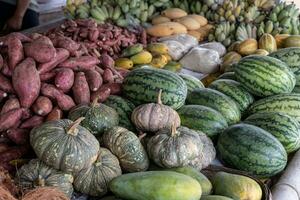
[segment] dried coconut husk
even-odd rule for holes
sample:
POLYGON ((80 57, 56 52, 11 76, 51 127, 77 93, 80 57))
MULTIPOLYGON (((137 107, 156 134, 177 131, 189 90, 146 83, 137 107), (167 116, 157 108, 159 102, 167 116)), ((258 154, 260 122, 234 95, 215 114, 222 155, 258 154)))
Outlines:
POLYGON ((18 197, 19 193, 20 195, 20 191, 17 187, 14 182, 11 178, 7 170, 6 170, 2 167, 0 167, 0 187, 2 187, 10 192, 13 196, 18 197))
POLYGON ((0 200, 17 200, 17 199, 13 197, 11 193, 3 187, 1 185, 0 187, 0 200))
POLYGON ((28 192, 22 199, 23 200, 70 200, 65 194, 58 189, 54 187, 40 187, 38 188, 37 188, 28 192))

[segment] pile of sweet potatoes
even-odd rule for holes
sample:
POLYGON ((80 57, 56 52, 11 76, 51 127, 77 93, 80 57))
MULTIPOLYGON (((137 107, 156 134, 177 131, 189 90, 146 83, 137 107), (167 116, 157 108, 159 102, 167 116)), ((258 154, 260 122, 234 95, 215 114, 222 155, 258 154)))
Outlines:
POLYGON ((71 44, 65 40, 61 40, 60 37, 66 36, 72 39, 80 44, 80 47, 71 54, 75 55, 79 55, 86 51, 93 55, 97 57, 104 53, 106 53, 111 56, 115 59, 119 57, 122 49, 137 43, 140 43, 146 45, 147 41, 151 42, 157 39, 148 35, 148 37, 146 31, 142 27, 138 27, 132 28, 130 30, 123 28, 107 23, 99 25, 92 19, 77 19, 76 21, 68 20, 63 24, 55 29, 51 30, 47 33, 48 37, 53 38, 54 42, 60 44, 57 46, 64 46, 68 44, 72 50, 71 44))
POLYGON ((81 44, 66 36, 62 35, 53 38, 38 34, 34 34, 27 36, 20 33, 13 33, 0 39, 0 137, 0 166, 13 171, 12 161, 20 158, 27 154, 29 150, 28 139, 29 133, 32 128, 39 125, 45 121, 63 118, 70 109, 79 104, 87 104, 94 100, 102 102, 111 94, 119 94, 121 91, 121 85, 124 77, 128 71, 119 71, 114 68, 114 61, 105 51, 100 57, 90 53, 91 49, 87 49, 81 44))

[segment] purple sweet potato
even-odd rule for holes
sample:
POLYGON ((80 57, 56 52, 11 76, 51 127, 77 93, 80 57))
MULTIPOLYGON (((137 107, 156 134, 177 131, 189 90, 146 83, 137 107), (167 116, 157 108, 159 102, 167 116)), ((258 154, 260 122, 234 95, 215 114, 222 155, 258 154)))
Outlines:
POLYGON ((111 93, 109 93, 113 95, 117 94, 120 94, 122 89, 122 84, 120 83, 108 83, 103 85, 100 87, 105 88, 109 88, 111 93))
POLYGON ((98 99, 99 104, 100 103, 103 102, 110 96, 111 92, 110 88, 106 87, 100 87, 99 89, 91 94, 91 101, 95 101, 94 100, 98 99))
POLYGON ((10 139, 13 142, 18 145, 20 145, 25 144, 29 142, 29 130, 25 129, 15 128, 16 129, 11 129, 7 130, 6 135, 6 137, 10 139))
POLYGON ((24 58, 24 54, 22 42, 16 37, 12 36, 8 37, 8 64, 10 69, 13 70, 17 64, 19 64, 24 58))
POLYGON ((11 33, 8 35, 1 37, 0 38, 0 45, 2 42, 4 46, 8 46, 8 37, 15 37, 19 39, 22 43, 27 42, 31 42, 32 40, 32 39, 23 34, 19 32, 14 32, 12 33, 11 33))
POLYGON ((16 127, 14 126, 17 124, 18 124, 22 116, 23 110, 24 109, 18 108, 16 109, 15 109, 0 115, 0 131, 4 131, 10 128, 16 127))
POLYGON ((21 158, 24 155, 28 152, 29 148, 29 146, 27 145, 21 145, 23 146, 13 147, 9 148, 9 150, 5 151, 0 154, 0 158, 2 164, 3 163, 17 159, 21 158))
POLYGON ((64 94, 62 95, 61 95, 56 98, 57 102, 57 104, 61 110, 62 109, 64 111, 68 111, 75 106, 75 104, 73 100, 70 96, 64 94))
POLYGON ((70 58, 63 62, 59 64, 59 67, 70 68, 77 71, 84 70, 86 70, 93 69, 95 65, 99 64, 101 62, 98 59, 92 56, 84 56, 80 57, 74 57, 70 58))
POLYGON ((12 75, 12 71, 9 67, 7 62, 4 60, 2 69, 1 70, 2 74, 8 77, 11 77, 12 75))
POLYGON ((20 104, 18 99, 14 97, 7 99, 3 106, 1 111, 0 114, 1 115, 12 110, 20 108, 20 104))
POLYGON ((45 72, 47 73, 40 74, 40 78, 41 82, 48 82, 54 80, 55 76, 56 76, 56 72, 55 71, 51 71, 49 72, 45 72))
POLYGON ((56 87, 64 92, 65 92, 69 91, 72 87, 74 83, 74 73, 72 69, 68 68, 61 68, 57 73, 55 77, 55 85, 56 87))
POLYGON ((32 107, 32 109, 37 115, 44 116, 48 115, 51 111, 53 107, 51 100, 47 97, 43 96, 39 96, 41 97, 38 97, 36 101, 34 103, 32 107))
POLYGON ((29 129, 31 129, 37 126, 38 126, 43 123, 44 119, 42 116, 35 115, 30 118, 24 121, 20 126, 20 128, 29 129))
POLYGON ((46 119, 46 121, 50 121, 62 119, 63 115, 63 114, 62 110, 57 107, 55 107, 48 115, 46 119))
POLYGON ((41 36, 41 37, 34 41, 33 42, 24 44, 24 49, 26 57, 30 57, 34 59, 36 61, 40 63, 45 63, 49 62, 55 58, 56 54, 56 50, 53 45, 51 40, 47 37, 45 36, 41 36))
POLYGON ((78 104, 86 104, 90 103, 90 93, 89 86, 84 73, 82 72, 78 72, 77 74, 76 72, 74 84, 72 88, 74 99, 77 105, 78 104))
POLYGON ((104 68, 113 68, 115 64, 113 59, 106 53, 102 55, 101 56, 100 58, 101 64, 104 68))
POLYGON ((79 44, 70 38, 66 37, 60 37, 57 41, 56 47, 63 48, 67 50, 71 53, 77 51, 79 49, 80 45, 81 44, 79 44))
POLYGON ((5 75, 0 74, 0 89, 8 93, 14 93, 14 89, 9 79, 4 76, 5 75))
POLYGON ((61 48, 57 48, 56 50, 57 52, 55 58, 50 61, 45 63, 39 64, 38 69, 39 73, 42 74, 50 71, 55 68, 58 64, 65 61, 70 55, 69 51, 68 51, 65 49, 61 48))
POLYGON ((108 68, 107 67, 104 71, 103 76, 103 82, 106 83, 113 83, 114 81, 114 77, 112 71, 108 68))
POLYGON ((60 91, 53 85, 45 83, 42 83, 41 88, 41 94, 52 99, 56 100, 56 97, 62 94, 64 94, 60 91))
POLYGON ((25 120, 31 117, 32 117, 33 113, 32 112, 29 108, 23 108, 23 111, 21 120, 25 120))
POLYGON ((0 91, 0 102, 5 98, 9 95, 5 92, 6 91, 1 90, 0 91))
POLYGON ((35 65, 35 61, 31 58, 27 58, 18 65, 16 67, 14 71, 12 76, 12 80, 13 86, 19 98, 21 106, 27 108, 29 108, 37 98, 39 94, 41 83, 38 71, 37 70, 35 65))
POLYGON ((2 55, 0 53, 0 69, 2 69, 4 63, 2 55))
POLYGON ((87 70, 86 72, 85 70, 85 75, 91 91, 97 91, 99 89, 103 82, 102 76, 101 75, 98 71, 94 70, 87 70))

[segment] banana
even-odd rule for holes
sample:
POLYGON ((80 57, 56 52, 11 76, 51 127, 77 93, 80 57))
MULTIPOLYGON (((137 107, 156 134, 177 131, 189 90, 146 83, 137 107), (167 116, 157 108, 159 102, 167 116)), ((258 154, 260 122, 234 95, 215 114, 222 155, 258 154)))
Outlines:
POLYGON ((120 6, 116 6, 114 9, 113 18, 112 16, 113 20, 115 20, 119 19, 119 18, 121 15, 121 10, 120 6))
POLYGON ((266 22, 265 29, 264 28, 265 31, 263 32, 268 33, 270 34, 273 30, 274 28, 274 26, 273 22, 269 20, 269 21, 266 22))
POLYGON ((92 17, 97 20, 100 21, 105 21, 105 16, 100 12, 99 11, 97 8, 92 8, 90 11, 92 17))

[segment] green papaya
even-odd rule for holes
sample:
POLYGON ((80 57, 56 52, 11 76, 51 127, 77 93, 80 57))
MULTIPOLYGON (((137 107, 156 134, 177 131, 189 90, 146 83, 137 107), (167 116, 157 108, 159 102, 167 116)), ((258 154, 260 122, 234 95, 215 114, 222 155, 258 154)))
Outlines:
POLYGON ((202 196, 200 200, 235 200, 233 199, 228 197, 217 195, 204 195, 206 196, 202 196))
POLYGON ((143 45, 138 43, 138 44, 133 45, 128 47, 122 51, 122 57, 129 57, 135 55, 139 53, 143 50, 143 45))
POLYGON ((141 172, 126 174, 117 177, 110 182, 109 185, 110 190, 117 196, 123 199, 140 200, 200 200, 202 192, 200 184, 194 179, 190 177, 180 173, 169 171, 148 171, 146 172, 141 172))
POLYGON ((212 185, 208 178, 203 174, 194 168, 192 167, 187 166, 185 167, 180 167, 168 169, 168 170, 173 171, 184 174, 193 178, 198 181, 201 186, 202 192, 203 195, 207 195, 211 193, 212 189, 212 185))

